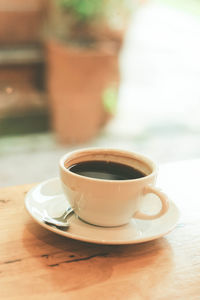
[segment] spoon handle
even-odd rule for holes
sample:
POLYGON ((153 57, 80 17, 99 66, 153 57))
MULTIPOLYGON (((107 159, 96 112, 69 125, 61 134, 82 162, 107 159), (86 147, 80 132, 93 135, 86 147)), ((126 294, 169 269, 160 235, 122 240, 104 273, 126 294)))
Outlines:
POLYGON ((72 207, 69 207, 65 212, 63 215, 63 219, 65 219, 73 212, 74 212, 72 207))

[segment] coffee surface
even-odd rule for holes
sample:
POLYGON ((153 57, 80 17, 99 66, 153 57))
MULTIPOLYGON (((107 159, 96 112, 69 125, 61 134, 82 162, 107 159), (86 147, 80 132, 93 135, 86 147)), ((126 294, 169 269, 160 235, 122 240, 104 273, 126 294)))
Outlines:
POLYGON ((86 162, 81 162, 73 165, 68 168, 71 172, 84 176, 94 178, 106 180, 126 180, 142 178, 142 177, 146 176, 145 174, 138 170, 130 166, 123 164, 114 162, 100 161, 84 161, 86 162))

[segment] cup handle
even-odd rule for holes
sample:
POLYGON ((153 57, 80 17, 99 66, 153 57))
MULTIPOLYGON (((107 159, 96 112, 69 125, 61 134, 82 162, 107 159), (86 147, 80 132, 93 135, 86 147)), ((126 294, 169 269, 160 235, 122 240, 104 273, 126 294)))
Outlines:
POLYGON ((156 219, 160 217, 165 214, 168 210, 169 206, 169 201, 167 195, 163 193, 163 192, 158 189, 154 187, 149 185, 150 186, 146 186, 143 191, 143 195, 145 195, 149 193, 152 193, 158 196, 162 204, 162 208, 161 209, 158 213, 151 215, 146 214, 139 211, 136 212, 133 217, 136 218, 146 220, 151 220, 156 219))

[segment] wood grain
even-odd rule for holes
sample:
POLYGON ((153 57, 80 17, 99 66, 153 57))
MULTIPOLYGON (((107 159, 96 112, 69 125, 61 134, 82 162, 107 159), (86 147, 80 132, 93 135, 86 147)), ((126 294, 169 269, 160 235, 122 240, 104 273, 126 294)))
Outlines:
POLYGON ((33 185, 27 185, 0 189, 0 209, 1 213, 0 232, 0 299, 58 299, 62 298, 67 299, 126 299, 165 300, 169 299, 194 300, 200 299, 200 220, 199 216, 200 204, 198 197, 198 180, 197 176, 200 166, 200 161, 177 163, 161 167, 159 182, 170 195, 180 208, 182 216, 178 226, 164 238, 154 241, 136 245, 112 246, 104 246, 85 243, 65 238, 48 231, 34 222, 24 209, 24 196, 33 185))

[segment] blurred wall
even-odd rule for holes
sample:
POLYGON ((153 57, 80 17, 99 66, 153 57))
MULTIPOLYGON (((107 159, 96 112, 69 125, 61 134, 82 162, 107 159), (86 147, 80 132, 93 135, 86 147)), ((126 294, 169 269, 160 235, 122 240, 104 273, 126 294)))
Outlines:
POLYGON ((36 120, 37 127, 40 122, 41 129, 48 126, 46 118, 47 112, 47 104, 44 83, 44 60, 42 40, 42 36, 41 32, 46 9, 46 0, 0 0, 0 134, 12 133, 12 129, 14 129, 13 133, 17 133, 16 130, 22 133, 25 128, 25 132, 30 125, 26 122, 24 124, 24 117, 28 120, 36 120), (9 124, 13 127, 9 129, 9 124))
POLYGON ((25 45, 33 43, 38 43, 40 39, 40 31, 42 20, 44 13, 45 4, 46 0, 0 0, 0 44, 3 45, 18 45, 25 44, 25 45))

